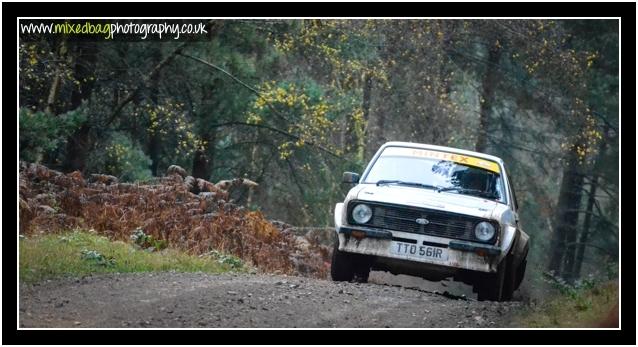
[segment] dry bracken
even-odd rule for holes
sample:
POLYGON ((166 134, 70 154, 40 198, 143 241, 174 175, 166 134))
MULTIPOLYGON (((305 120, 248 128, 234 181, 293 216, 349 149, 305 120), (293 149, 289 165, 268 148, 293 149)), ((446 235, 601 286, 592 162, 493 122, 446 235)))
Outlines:
POLYGON ((226 201, 227 194, 222 188, 224 184, 217 186, 209 182, 197 179, 201 194, 192 193, 188 183, 176 174, 143 184, 117 183, 109 179, 108 185, 98 180, 85 180, 80 172, 63 174, 37 164, 22 164, 19 179, 19 228, 22 235, 49 233, 56 233, 75 228, 91 229, 114 240, 127 240, 133 231, 139 228, 156 239, 168 241, 169 247, 180 249, 191 254, 204 254, 214 249, 237 256, 264 272, 305 275, 320 278, 326 278, 329 253, 326 247, 314 242, 304 246, 294 235, 285 232, 269 221, 259 212, 254 212, 226 201))

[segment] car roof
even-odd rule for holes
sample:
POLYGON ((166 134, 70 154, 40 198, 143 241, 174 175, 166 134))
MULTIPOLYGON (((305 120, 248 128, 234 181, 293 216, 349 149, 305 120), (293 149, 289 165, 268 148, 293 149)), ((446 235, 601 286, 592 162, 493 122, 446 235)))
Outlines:
POLYGON ((457 148, 442 146, 409 142, 392 141, 384 143, 381 148, 389 147, 393 146, 398 147, 408 147, 424 149, 436 150, 455 153, 487 159, 499 163, 502 167, 504 164, 503 160, 495 156, 478 152, 461 149, 457 148))

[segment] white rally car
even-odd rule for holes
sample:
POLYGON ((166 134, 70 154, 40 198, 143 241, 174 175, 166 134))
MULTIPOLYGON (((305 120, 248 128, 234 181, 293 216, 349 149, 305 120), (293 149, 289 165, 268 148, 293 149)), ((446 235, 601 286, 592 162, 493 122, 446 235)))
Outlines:
POLYGON ((514 291, 519 287, 525 272, 529 236, 521 230, 518 220, 516 199, 502 160, 496 157, 471 151, 439 146, 401 142, 388 142, 379 149, 361 176, 350 172, 344 173, 343 182, 358 184, 350 190, 343 203, 338 203, 335 208, 336 239, 330 272, 334 281, 367 281, 371 269, 418 276, 435 281, 450 278, 472 285, 480 300, 509 301, 514 291))

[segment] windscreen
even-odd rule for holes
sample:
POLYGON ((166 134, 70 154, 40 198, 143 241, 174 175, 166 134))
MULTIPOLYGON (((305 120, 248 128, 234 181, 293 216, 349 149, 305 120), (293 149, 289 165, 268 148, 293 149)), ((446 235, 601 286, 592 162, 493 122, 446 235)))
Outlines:
POLYGON ((375 162, 363 183, 391 182, 399 184, 431 186, 431 188, 452 193, 471 195, 499 201, 505 203, 504 187, 500 173, 500 167, 496 163, 482 159, 436 151, 428 151, 397 147, 388 147, 375 162))

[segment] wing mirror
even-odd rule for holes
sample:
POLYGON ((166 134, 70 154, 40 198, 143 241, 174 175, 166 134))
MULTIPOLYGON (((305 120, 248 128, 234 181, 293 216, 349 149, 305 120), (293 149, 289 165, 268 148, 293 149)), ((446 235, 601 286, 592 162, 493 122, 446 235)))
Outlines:
POLYGON ((342 178, 342 182, 345 183, 350 183, 354 184, 358 183, 360 178, 359 174, 351 172, 344 172, 342 178))

